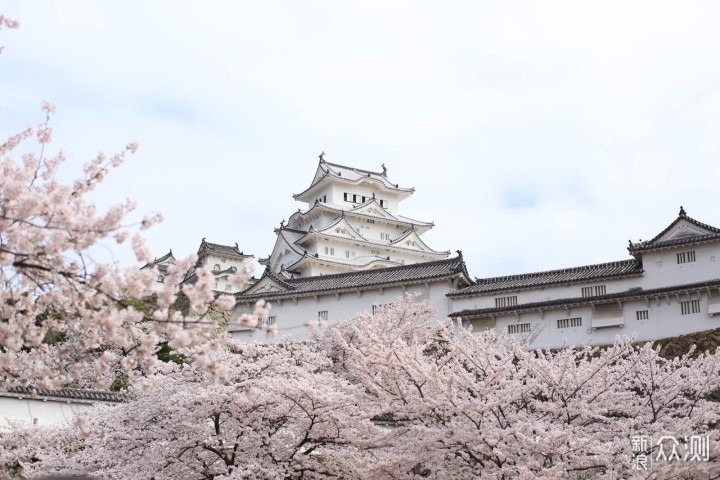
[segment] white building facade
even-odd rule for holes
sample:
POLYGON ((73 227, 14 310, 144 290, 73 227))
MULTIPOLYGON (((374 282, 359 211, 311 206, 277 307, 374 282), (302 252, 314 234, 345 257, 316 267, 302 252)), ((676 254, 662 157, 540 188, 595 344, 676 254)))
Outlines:
POLYGON ((638 341, 654 340, 713 329, 720 327, 720 230, 689 217, 682 206, 678 217, 652 240, 630 244, 628 250, 633 258, 609 263, 576 267, 566 269, 476 280, 473 285, 447 293, 452 305, 451 317, 460 317, 477 331, 488 329, 508 333, 527 343, 532 348, 611 344, 619 336, 633 337, 638 341))
POLYGON ((72 417, 96 404, 116 404, 126 400, 122 393, 91 390, 71 389, 52 390, 34 389, 27 387, 14 387, 0 392, 0 433, 11 431, 10 422, 21 422, 27 425, 36 425, 45 426, 70 421, 72 417))

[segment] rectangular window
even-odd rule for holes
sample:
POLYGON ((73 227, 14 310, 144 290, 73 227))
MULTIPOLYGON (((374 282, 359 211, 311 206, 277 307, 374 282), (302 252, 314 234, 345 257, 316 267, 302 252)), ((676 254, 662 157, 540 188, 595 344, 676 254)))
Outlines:
POLYGON ((523 323, 521 324, 516 324, 508 325, 508 333, 512 334, 519 333, 526 333, 530 332, 530 323, 523 323))
POLYGON ((690 300, 688 301, 684 301, 680 302, 681 308, 681 314, 684 315, 691 314, 700 313, 700 300, 690 300))
POLYGON ((374 255, 380 255, 380 251, 378 250, 371 250, 371 254, 374 255))
POLYGON ((318 314, 318 320, 321 321, 327 321, 328 319, 328 311, 319 311, 318 314))
POLYGON ((334 247, 324 247, 324 251, 326 255, 334 256, 334 247))
POLYGON ((264 325, 264 319, 262 318, 258 318, 257 321, 256 327, 258 328, 262 328, 264 325))
POLYGON ((597 285, 599 286, 582 287, 582 297, 589 297, 605 295, 606 293, 606 285, 597 285))
POLYGON ((269 316, 266 321, 266 325, 269 326, 275 325, 276 323, 276 316, 269 316))
POLYGON ((367 197, 363 196, 360 198, 362 199, 362 203, 365 203, 366 202, 366 198, 367 197))
POLYGON ((649 319, 649 311, 647 310, 643 310, 639 311, 636 311, 636 319, 639 320, 645 320, 649 319))
POLYGON ((380 200, 379 202, 381 207, 384 207, 385 205, 384 200, 380 200))
POLYGON ((344 193, 344 201, 348 201, 348 193, 344 193))
POLYGON ((517 296, 506 296, 508 297, 503 297, 495 298, 495 307, 498 308, 509 307, 518 305, 517 304, 517 296))
POLYGON ((679 264, 695 262, 696 258, 695 253, 695 251, 689 251, 687 252, 682 252, 677 254, 677 263, 679 264))
POLYGON ((389 233, 382 233, 381 231, 380 236, 382 240, 390 240, 390 236, 389 233))
POLYGON ((351 252, 348 250, 346 250, 345 253, 346 258, 350 258, 351 252))
POLYGON ((558 319, 557 322, 557 328, 560 329, 578 327, 582 326, 582 321, 581 317, 576 317, 572 318, 558 319))
POLYGON ((367 219, 366 222, 369 224, 375 224, 375 220, 371 219, 367 219))
POLYGON ((376 315, 379 311, 380 306, 378 305, 372 305, 372 315, 376 315))

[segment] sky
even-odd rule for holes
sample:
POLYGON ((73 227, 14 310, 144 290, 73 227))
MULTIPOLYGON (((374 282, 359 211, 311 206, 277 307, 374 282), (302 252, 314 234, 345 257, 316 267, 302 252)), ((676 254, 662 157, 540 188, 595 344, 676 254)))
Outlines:
MULTIPOLYGON (((392 181, 417 190, 401 204, 401 214, 436 224, 423 238, 436 250, 462 250, 470 275, 482 278, 627 259, 627 240, 650 239, 676 218, 681 204, 694 219, 719 227, 720 133, 720 4, 716 2, 591 2, 255 1, 98 1, 4 0, 0 13, 20 21, 20 29, 0 32, 0 139, 42 120, 40 102, 56 103, 53 148, 67 152, 63 175, 73 179, 98 152, 115 153, 131 141, 138 141, 141 149, 109 177, 92 197, 102 208, 132 197, 141 213, 163 212, 165 221, 144 233, 155 256, 172 250, 179 257, 196 251, 203 236, 213 243, 238 244, 244 252, 265 258, 275 243, 274 227, 302 206, 291 197, 309 186, 322 150, 327 161, 378 171, 384 162, 392 181)), ((133 256, 108 244, 106 254, 122 264, 132 264, 133 256)))

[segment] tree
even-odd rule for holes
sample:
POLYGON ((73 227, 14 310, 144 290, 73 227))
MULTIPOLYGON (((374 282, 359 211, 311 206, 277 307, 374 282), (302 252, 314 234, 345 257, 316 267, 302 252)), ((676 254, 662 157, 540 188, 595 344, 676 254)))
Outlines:
MULTIPOLYGON (((204 349, 218 348, 215 344, 226 340, 225 336, 213 336, 217 324, 206 315, 211 306, 225 311, 234 305, 234 297, 215 295, 211 288, 213 275, 206 269, 197 269, 197 281, 192 285, 177 286, 196 258, 189 257, 170 267, 165 284, 148 316, 126 301, 148 295, 158 274, 156 270, 95 262, 91 254, 93 247, 103 242, 125 243, 129 239, 138 262, 145 262, 151 258, 142 238, 133 228, 145 229, 162 220, 160 215, 147 216, 137 225, 125 225, 125 217, 136 208, 132 200, 116 205, 101 214, 87 198, 88 193, 99 187, 106 175, 137 150, 137 143, 130 143, 121 153, 108 157, 102 153, 85 165, 82 175, 70 184, 59 183, 56 175, 65 160, 62 151, 48 154, 52 133, 49 122, 56 107, 44 102, 45 121, 36 127, 30 127, 12 136, 0 146, 0 383, 5 387, 21 384, 49 388, 72 384, 108 387, 118 372, 133 381, 145 373, 152 373, 158 364, 154 353, 163 341, 177 347, 202 344, 204 349), (187 298, 191 312, 185 315, 172 307, 180 292, 187 298)), ((232 280, 239 286, 250 276, 250 269, 244 269, 232 280)), ((0 27, 16 28, 18 23, 0 16, 0 27)))
POLYGON ((429 308, 408 297, 385 307, 376 316, 364 315, 331 327, 307 344, 243 345, 234 353, 219 351, 211 359, 223 368, 212 377, 196 364, 173 368, 149 379, 150 392, 138 392, 135 400, 119 407, 102 408, 78 422, 80 428, 37 429, 10 443, 26 456, 40 461, 25 463, 30 471, 90 473, 105 478, 434 478, 553 479, 620 478, 712 478, 720 472, 717 443, 720 431, 710 428, 720 420, 720 408, 708 395, 720 387, 720 361, 717 353, 663 360, 651 345, 637 346, 626 340, 604 349, 581 348, 556 351, 529 351, 511 338, 486 333, 477 335, 449 324, 429 326, 429 308), (678 439, 681 456, 688 435, 709 439, 708 461, 656 462, 652 471, 634 469, 642 455, 655 459, 660 449, 654 441, 634 450, 633 439, 641 436, 658 440, 665 435, 678 439))
POLYGON ((78 418, 74 428, 49 429, 13 444, 36 462, 25 461, 26 470, 65 474, 84 473, 110 479, 245 478, 367 478, 362 472, 385 453, 362 447, 382 432, 370 422, 370 415, 366 410, 366 396, 361 389, 326 371, 327 359, 302 345, 278 346, 245 345, 234 353, 216 352, 213 359, 224 369, 215 379, 195 364, 171 367, 147 380, 148 390, 137 389, 135 401, 115 407, 97 408, 88 416, 78 418))

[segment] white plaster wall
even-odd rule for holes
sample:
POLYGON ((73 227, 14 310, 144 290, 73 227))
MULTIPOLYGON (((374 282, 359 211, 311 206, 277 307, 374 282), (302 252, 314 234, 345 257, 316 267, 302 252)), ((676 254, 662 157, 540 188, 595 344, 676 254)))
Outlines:
POLYGON ((518 296, 517 305, 558 299, 582 297, 582 287, 601 285, 606 285, 606 294, 623 292, 635 287, 641 286, 641 277, 588 282, 535 288, 523 290, 511 290, 474 296, 456 298, 452 299, 454 311, 469 309, 495 308, 495 299, 510 296, 518 296))
POLYGON ((720 244, 706 244, 643 253, 643 265, 645 274, 638 286, 645 288, 656 288, 664 286, 698 282, 720 278, 720 244), (677 264, 677 252, 695 251, 696 261, 691 263, 677 264))
POLYGON ((631 301, 623 303, 622 316, 625 326, 592 329, 593 310, 590 306, 547 311, 543 314, 539 312, 521 313, 518 317, 514 314, 497 317, 495 321, 495 329, 497 333, 508 332, 508 325, 520 323, 531 323, 531 332, 512 335, 522 341, 531 341, 530 348, 557 348, 573 345, 604 345, 613 343, 617 336, 635 337, 639 341, 654 340, 702 331, 720 327, 720 315, 712 316, 708 315, 708 297, 706 293, 689 296, 684 295, 679 298, 671 296, 668 303, 668 299, 652 300, 648 303, 644 300, 631 301), (700 298, 700 313, 681 315, 680 301, 700 298), (557 328, 557 319, 582 317, 582 326, 574 328, 557 328), (637 310, 648 310, 649 319, 645 320, 637 320, 637 310))
POLYGON ((0 396, 0 432, 9 430, 8 420, 21 421, 31 425, 34 423, 38 425, 50 425, 71 419, 77 413, 93 406, 91 403, 85 403, 35 399, 0 396))
MULTIPOLYGON (((283 335, 290 335, 296 340, 304 340, 308 338, 310 333, 305 325, 311 320, 317 320, 319 311, 328 311, 328 321, 345 321, 363 312, 370 313, 373 305, 381 305, 392 301, 403 295, 403 288, 396 287, 383 290, 377 289, 361 291, 361 296, 356 292, 341 293, 338 298, 333 294, 315 297, 302 297, 297 300, 297 304, 291 299, 280 302, 271 300, 271 315, 276 317, 276 321, 278 328, 278 336, 270 341, 276 342, 282 340, 283 335)), ((425 301, 438 311, 432 319, 433 323, 446 318, 450 312, 446 295, 449 291, 449 280, 429 284, 429 289, 422 284, 407 286, 407 293, 421 292, 418 301, 425 301)), ((233 333, 233 337, 240 341, 266 341, 265 332, 258 330, 248 332, 241 332, 233 333)), ((235 308, 234 319, 245 313, 252 313, 255 304, 248 306, 240 304, 235 308)))

